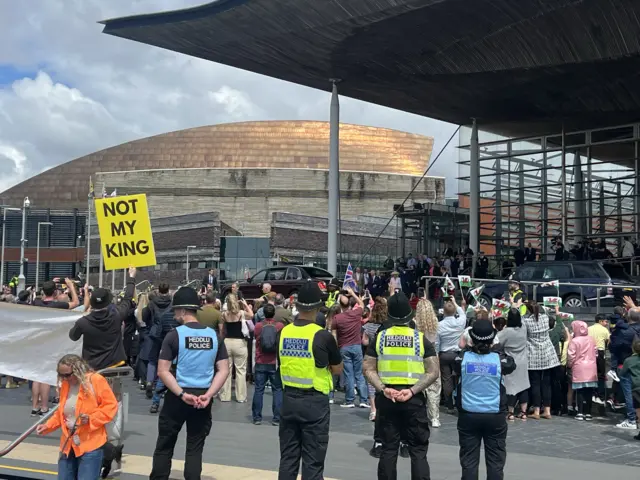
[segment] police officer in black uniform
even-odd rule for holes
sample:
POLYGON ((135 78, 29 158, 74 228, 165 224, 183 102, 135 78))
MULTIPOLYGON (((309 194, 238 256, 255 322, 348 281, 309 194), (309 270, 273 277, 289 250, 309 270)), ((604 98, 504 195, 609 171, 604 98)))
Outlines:
POLYGON ((171 470, 171 461, 178 435, 183 425, 187 423, 187 440, 184 471, 184 477, 188 480, 197 480, 201 478, 203 447, 212 425, 212 417, 211 412, 212 400, 222 387, 229 373, 228 356, 224 343, 219 339, 215 330, 197 323, 196 312, 201 308, 196 290, 184 286, 175 293, 172 306, 175 318, 180 325, 166 335, 161 348, 158 365, 158 375, 168 389, 159 418, 157 443, 153 457, 153 468, 150 476, 152 480, 168 480, 171 470))
POLYGON ((336 342, 332 334, 315 323, 317 313, 323 304, 320 289, 315 282, 309 281, 300 288, 296 304, 299 313, 294 322, 282 328, 279 338, 278 361, 284 390, 279 434, 280 440, 280 451, 279 480, 297 480, 302 462, 301 472, 303 480, 322 480, 329 437, 330 411, 329 406, 329 393, 332 389, 332 375, 339 375, 342 370, 342 358, 336 342))
POLYGON ((501 480, 505 477, 503 472, 506 459, 507 411, 506 391, 502 383, 502 376, 512 373, 516 366, 512 357, 491 351, 496 332, 490 320, 477 320, 470 331, 471 345, 457 357, 454 365, 459 381, 456 398, 459 415, 457 427, 459 432, 460 460, 462 471, 462 480, 478 480, 481 442, 484 443, 485 455, 488 480, 501 480))
POLYGON ((398 450, 401 439, 406 439, 411 460, 411 480, 430 480, 430 470, 427 458, 427 454, 430 432, 424 392, 429 385, 436 381, 440 373, 438 359, 433 344, 412 324, 413 312, 408 299, 402 292, 398 292, 388 299, 388 318, 391 325, 384 327, 377 333, 375 342, 369 344, 364 361, 364 374, 377 391, 376 398, 377 414, 376 423, 380 433, 382 444, 382 451, 378 466, 378 480, 396 480, 398 450))

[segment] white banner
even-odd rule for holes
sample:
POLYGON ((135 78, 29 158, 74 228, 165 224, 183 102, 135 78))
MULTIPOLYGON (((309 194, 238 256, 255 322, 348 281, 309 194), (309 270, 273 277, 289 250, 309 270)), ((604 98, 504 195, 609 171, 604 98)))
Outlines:
POLYGON ((71 311, 0 303, 0 374, 22 378, 55 386, 57 382, 57 375, 56 371, 57 363, 62 356, 70 353, 81 355, 82 341, 74 342, 69 338, 69 331, 81 314, 71 311))

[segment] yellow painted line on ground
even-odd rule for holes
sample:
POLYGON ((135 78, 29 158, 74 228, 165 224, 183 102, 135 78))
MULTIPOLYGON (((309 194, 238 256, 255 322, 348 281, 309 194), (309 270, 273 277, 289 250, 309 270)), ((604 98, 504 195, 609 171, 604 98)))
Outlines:
MULTIPOLYGON (((204 463, 202 472, 203 478, 212 479, 237 480, 277 480, 277 472, 250 468, 204 463)), ((22 443, 13 452, 5 457, 10 460, 53 465, 58 465, 59 448, 55 446, 36 444, 22 443)), ((148 477, 152 467, 152 457, 125 454, 123 456, 122 473, 148 477)), ((184 465, 184 460, 173 460, 172 478, 182 478, 184 465)), ((20 467, 10 467, 0 465, 0 468, 4 468, 56 475, 58 472, 43 471, 20 467)), ((327 478, 324 480, 337 480, 327 478)))
POLYGON ((6 469, 10 470, 28 472, 33 473, 37 473, 51 475, 57 475, 57 471, 43 470, 29 468, 4 465, 0 464, 0 469, 6 469))

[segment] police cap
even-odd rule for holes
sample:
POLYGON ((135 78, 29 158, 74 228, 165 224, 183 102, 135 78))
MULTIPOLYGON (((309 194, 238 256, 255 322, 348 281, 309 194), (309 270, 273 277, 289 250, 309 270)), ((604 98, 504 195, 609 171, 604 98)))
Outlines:
POLYGON ((188 310, 197 311, 201 309, 199 296, 195 289, 188 287, 180 287, 173 296, 172 307, 174 310, 179 308, 188 310))

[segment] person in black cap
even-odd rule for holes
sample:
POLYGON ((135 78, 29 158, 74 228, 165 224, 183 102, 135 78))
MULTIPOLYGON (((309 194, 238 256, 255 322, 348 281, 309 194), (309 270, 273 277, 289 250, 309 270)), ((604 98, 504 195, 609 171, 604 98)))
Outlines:
POLYGON ((299 314, 292 324, 286 326, 280 331, 278 354, 278 360, 284 391, 279 430, 280 450, 279 480, 297 480, 302 460, 302 478, 306 480, 322 480, 329 437, 330 414, 329 405, 329 393, 332 389, 332 374, 339 375, 343 368, 341 355, 336 342, 332 334, 315 323, 317 313, 323 304, 320 289, 315 282, 309 281, 300 288, 296 304, 299 314))
POLYGON ((90 299, 91 312, 77 320, 69 333, 70 340, 77 341, 83 337, 82 358, 96 371, 107 368, 124 365, 127 359, 124 348, 122 336, 122 324, 132 308, 135 285, 136 268, 131 267, 129 271, 129 276, 122 301, 116 306, 112 304, 113 298, 109 290, 102 288, 93 289, 90 299))
POLYGON ((401 438, 407 441, 411 463, 411 480, 430 480, 430 471, 427 454, 430 432, 424 390, 438 379, 440 370, 434 346, 428 339, 411 324, 413 312, 408 299, 401 291, 390 297, 388 301, 388 316, 390 325, 377 333, 375 342, 370 342, 364 361, 364 372, 370 384, 376 389, 377 423, 381 434, 382 450, 378 466, 378 479, 393 480, 397 479, 397 464, 398 450, 401 438))
POLYGON ((198 323, 196 313, 200 308, 199 296, 194 288, 182 287, 174 294, 172 306, 175 318, 180 325, 166 335, 161 348, 158 365, 158 375, 168 390, 160 414, 158 424, 158 437, 153 457, 153 465, 150 479, 169 479, 173 454, 178 435, 183 425, 187 423, 187 438, 184 471, 184 477, 188 480, 201 479, 202 456, 205 440, 209 433, 212 425, 212 401, 224 384, 229 373, 228 355, 224 345, 214 330, 198 323))
POLYGON ((477 320, 469 333, 471 341, 470 349, 464 351, 456 360, 454 367, 460 380, 458 385, 456 398, 459 415, 457 427, 459 435, 460 459, 462 470, 462 480, 478 479, 481 443, 484 442, 487 478, 491 480, 500 480, 504 478, 503 470, 506 461, 507 413, 506 391, 502 383, 502 376, 512 373, 516 368, 512 357, 491 351, 496 332, 490 320, 477 320))

